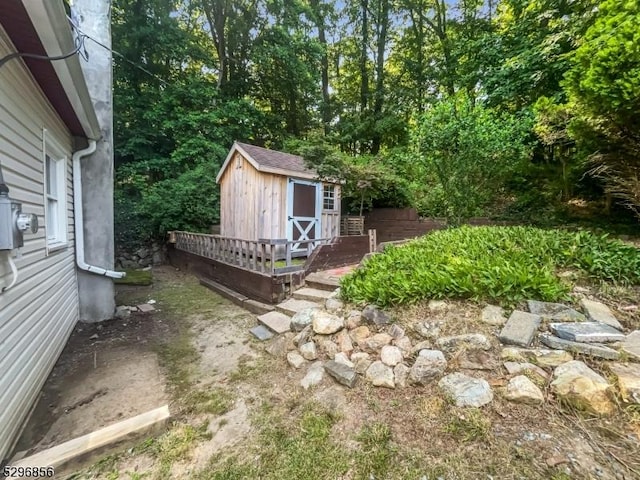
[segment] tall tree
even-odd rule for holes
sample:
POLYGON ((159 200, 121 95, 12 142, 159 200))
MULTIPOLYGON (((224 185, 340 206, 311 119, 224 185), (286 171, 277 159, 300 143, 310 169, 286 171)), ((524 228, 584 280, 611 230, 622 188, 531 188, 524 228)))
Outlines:
POLYGON ((333 4, 325 3, 320 0, 310 0, 312 18, 318 31, 318 41, 322 49, 321 64, 321 81, 322 103, 320 107, 324 134, 329 136, 332 117, 331 99, 329 89, 329 59, 328 44, 326 36, 327 24, 327 20, 332 16, 333 10, 333 4))
POLYGON ((385 56, 387 48, 387 36, 389 24, 389 20, 390 0, 377 0, 376 5, 377 20, 376 23, 376 41, 377 45, 376 60, 376 75, 374 99, 373 112, 373 117, 375 124, 372 137, 371 153, 375 155, 379 152, 382 140, 382 133, 378 123, 382 120, 383 108, 385 97, 385 56))
POLYGON ((250 76, 249 67, 251 49, 255 34, 261 23, 259 16, 259 6, 257 0, 189 0, 203 12, 207 23, 207 28, 214 44, 217 55, 218 77, 218 86, 221 92, 228 96, 240 97, 248 93, 250 76))

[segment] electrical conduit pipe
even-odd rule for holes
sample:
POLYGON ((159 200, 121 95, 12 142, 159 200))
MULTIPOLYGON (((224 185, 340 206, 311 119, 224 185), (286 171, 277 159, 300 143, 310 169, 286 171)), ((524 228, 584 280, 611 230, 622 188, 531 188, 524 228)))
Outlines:
POLYGON ((127 273, 121 272, 110 270, 87 264, 85 260, 84 241, 83 205, 82 196, 81 164, 80 160, 84 157, 90 155, 96 151, 97 144, 95 140, 89 140, 89 146, 85 149, 77 151, 72 155, 73 170, 74 206, 75 232, 75 239, 76 261, 79 268, 88 272, 113 278, 123 278, 127 273))

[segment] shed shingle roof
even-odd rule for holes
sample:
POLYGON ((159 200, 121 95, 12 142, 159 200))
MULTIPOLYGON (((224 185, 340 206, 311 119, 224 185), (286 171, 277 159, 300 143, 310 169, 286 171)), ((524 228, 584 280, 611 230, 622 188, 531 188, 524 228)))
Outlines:
POLYGON ((251 156, 251 158, 261 166, 314 175, 316 172, 312 169, 306 167, 304 160, 301 156, 286 153, 268 149, 244 143, 236 142, 238 146, 251 156))

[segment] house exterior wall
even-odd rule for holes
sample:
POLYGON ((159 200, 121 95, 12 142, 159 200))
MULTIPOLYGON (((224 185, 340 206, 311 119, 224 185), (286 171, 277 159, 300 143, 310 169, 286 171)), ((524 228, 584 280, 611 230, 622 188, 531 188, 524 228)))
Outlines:
MULTIPOLYGON (((20 59, 13 59, 0 68, 0 161, 11 199, 22 203, 23 211, 38 215, 40 228, 36 235, 26 234, 20 258, 14 258, 19 274, 18 282, 10 289, 0 294, 0 406, 0 460, 7 456, 45 381, 63 348, 78 318, 78 292, 74 254, 72 175, 71 157, 73 140, 68 130, 48 102, 20 59), (44 162, 43 129, 46 129, 46 138, 55 143, 66 158, 66 219, 67 247, 47 253, 44 211, 44 162)), ((0 252, 0 289, 10 283, 12 278, 7 260, 7 252, 0 252)), ((16 50, 0 25, 0 57, 16 50)))

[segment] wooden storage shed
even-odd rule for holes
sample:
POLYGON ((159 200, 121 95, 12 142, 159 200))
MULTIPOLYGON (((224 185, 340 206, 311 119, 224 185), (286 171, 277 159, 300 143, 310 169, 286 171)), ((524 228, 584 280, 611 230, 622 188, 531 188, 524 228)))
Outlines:
MULTIPOLYGON (((302 157, 235 141, 216 179, 221 188, 220 209, 220 236, 247 240, 270 239, 284 239, 291 241, 334 238, 340 235, 340 184, 318 181, 316 172, 306 167, 302 157)), ((306 245, 300 245, 300 250, 306 250, 306 245)))

